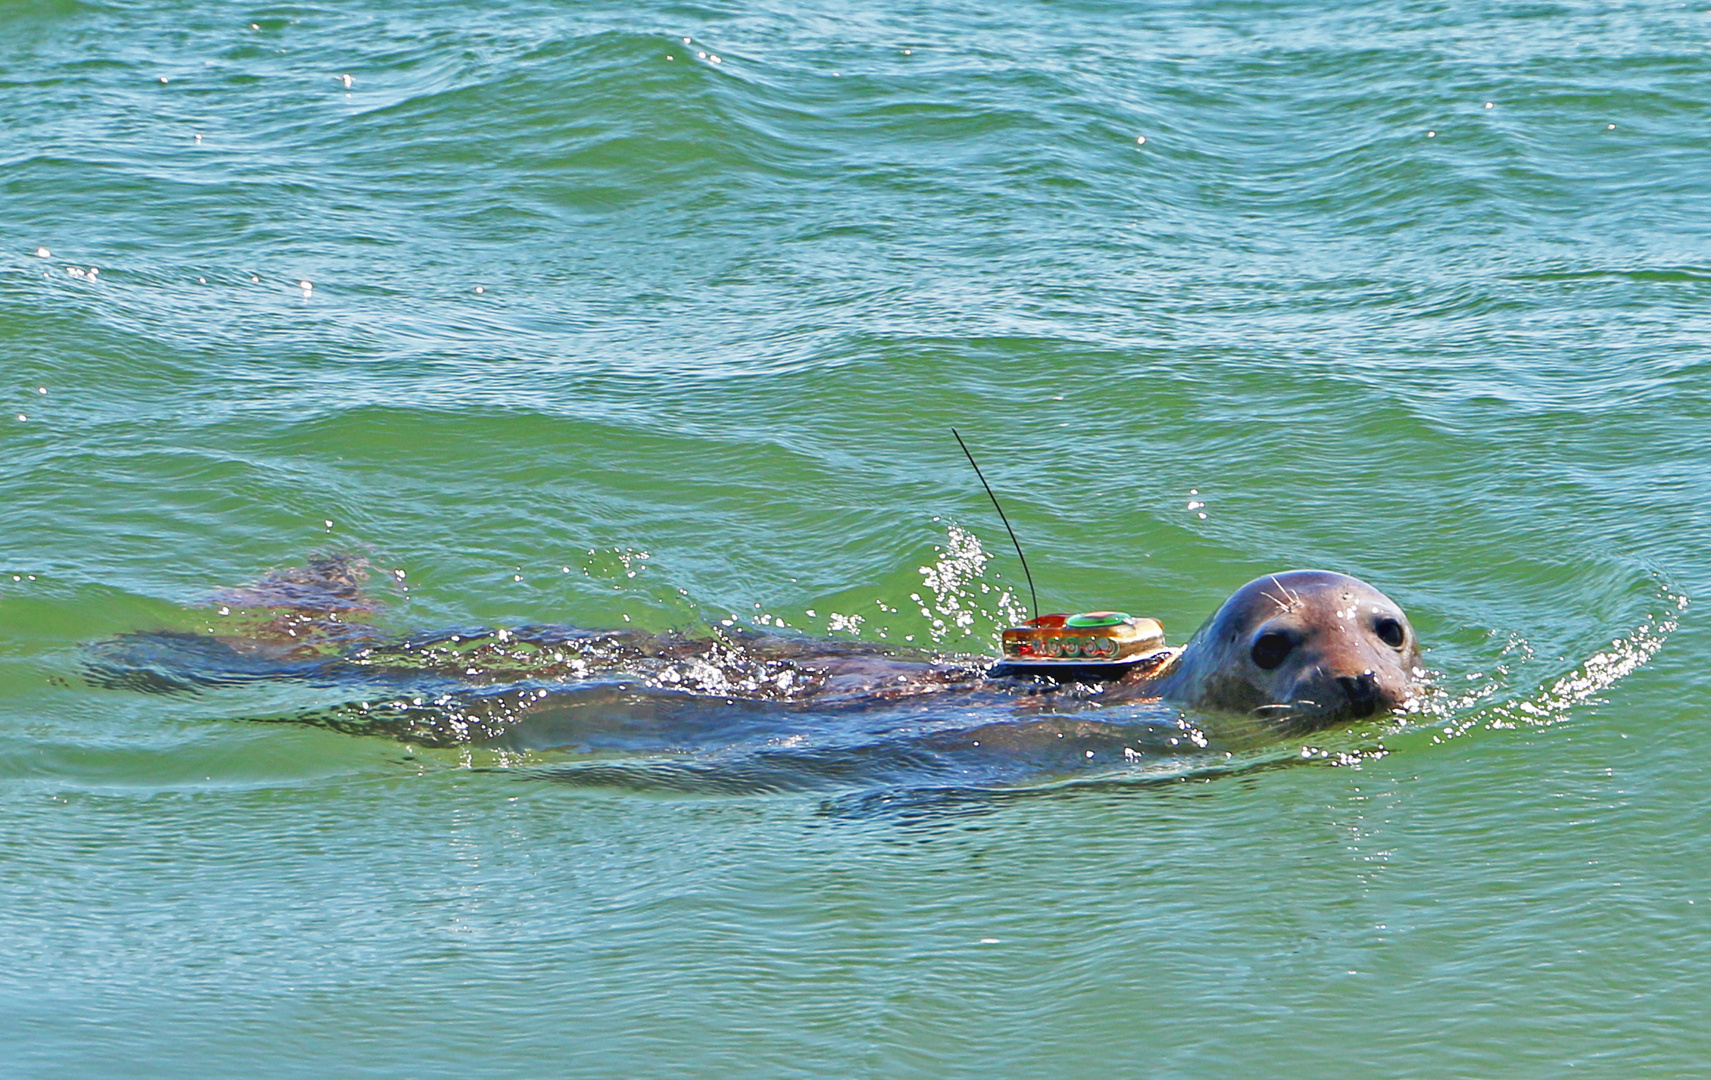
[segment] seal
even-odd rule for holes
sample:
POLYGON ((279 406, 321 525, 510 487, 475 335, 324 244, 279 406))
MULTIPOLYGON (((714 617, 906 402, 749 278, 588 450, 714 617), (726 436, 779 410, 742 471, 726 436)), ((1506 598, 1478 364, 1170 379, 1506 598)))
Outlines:
POLYGON ((1105 698, 1155 697, 1187 709, 1247 713, 1294 728, 1317 728, 1405 707, 1417 696, 1423 676, 1416 634, 1400 606, 1373 586, 1345 574, 1320 570, 1295 570, 1256 578, 1233 593, 1180 650, 1110 686, 1105 698))
MULTIPOLYGON (((309 721, 352 732, 388 733, 427 745, 515 739, 519 748, 655 746, 669 734, 672 745, 706 747, 723 737, 748 738, 769 724, 783 730, 809 710, 823 716, 942 706, 1023 715, 1154 699, 1187 711, 1245 714, 1278 731, 1308 730, 1409 706, 1424 679, 1414 630, 1398 605, 1372 586, 1341 573, 1305 569, 1267 575, 1240 587, 1180 649, 1163 646, 1099 681, 1022 673, 977 656, 898 652, 881 643, 831 640, 733 627, 716 629, 712 638, 554 626, 453 629, 398 638, 370 620, 382 605, 362 588, 370 567, 361 557, 328 555, 215 596, 220 608, 203 633, 164 629, 123 634, 92 645, 86 671, 97 685, 163 692, 282 679, 348 689, 360 704, 320 712, 309 721)), ((1051 743, 1064 737, 1060 716, 1040 728, 1051 743)), ((1016 716, 1005 716, 1004 731, 1014 734, 1016 716)))

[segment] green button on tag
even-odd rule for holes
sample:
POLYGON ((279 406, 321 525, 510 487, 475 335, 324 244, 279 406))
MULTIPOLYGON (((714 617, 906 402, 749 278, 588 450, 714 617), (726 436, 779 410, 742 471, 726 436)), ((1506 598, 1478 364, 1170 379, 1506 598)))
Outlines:
POLYGON ((1071 616, 1065 622, 1066 627, 1083 628, 1112 626, 1120 624, 1130 619, 1129 615, 1125 613, 1106 611, 1084 613, 1071 616))

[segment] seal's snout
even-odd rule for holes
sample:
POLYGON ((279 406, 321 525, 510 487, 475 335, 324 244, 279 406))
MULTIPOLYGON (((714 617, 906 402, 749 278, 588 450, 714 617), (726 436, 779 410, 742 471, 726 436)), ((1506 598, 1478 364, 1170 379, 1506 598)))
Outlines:
POLYGON ((1377 711, 1380 701, 1380 693, 1376 673, 1369 669, 1357 676, 1351 675, 1338 676, 1336 680, 1348 699, 1348 713, 1355 718, 1367 718, 1377 711))

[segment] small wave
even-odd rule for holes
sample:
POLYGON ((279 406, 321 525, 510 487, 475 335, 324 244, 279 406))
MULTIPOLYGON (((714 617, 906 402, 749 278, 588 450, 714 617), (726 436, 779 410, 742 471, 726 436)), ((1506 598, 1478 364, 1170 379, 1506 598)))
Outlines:
MULTIPOLYGON (((1431 741, 1437 743, 1463 736, 1480 727, 1492 730, 1551 726, 1568 720, 1576 706, 1601 700, 1603 695, 1652 659, 1679 626, 1681 614, 1691 603, 1687 596, 1666 585, 1658 595, 1662 609, 1649 613, 1629 633, 1612 639, 1568 672, 1520 697, 1503 697, 1504 682, 1495 678, 1466 693, 1442 693, 1426 698, 1422 714, 1436 730, 1431 741)), ((1530 647, 1520 637, 1511 637, 1502 652, 1530 654, 1530 647)))

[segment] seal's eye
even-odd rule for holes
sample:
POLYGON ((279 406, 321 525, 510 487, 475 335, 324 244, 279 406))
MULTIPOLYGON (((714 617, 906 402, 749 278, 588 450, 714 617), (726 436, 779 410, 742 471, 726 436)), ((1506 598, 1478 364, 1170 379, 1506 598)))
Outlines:
POLYGON ((1379 619, 1375 625, 1375 632, 1381 641, 1393 648, 1401 648, 1406 640, 1406 633, 1400 622, 1393 618, 1385 617, 1379 619))
POLYGON ((1277 631, 1270 631, 1260 635, 1253 644, 1251 655, 1254 663, 1263 670, 1271 670, 1277 668, 1284 660, 1293 648, 1293 643, 1287 634, 1277 631))

